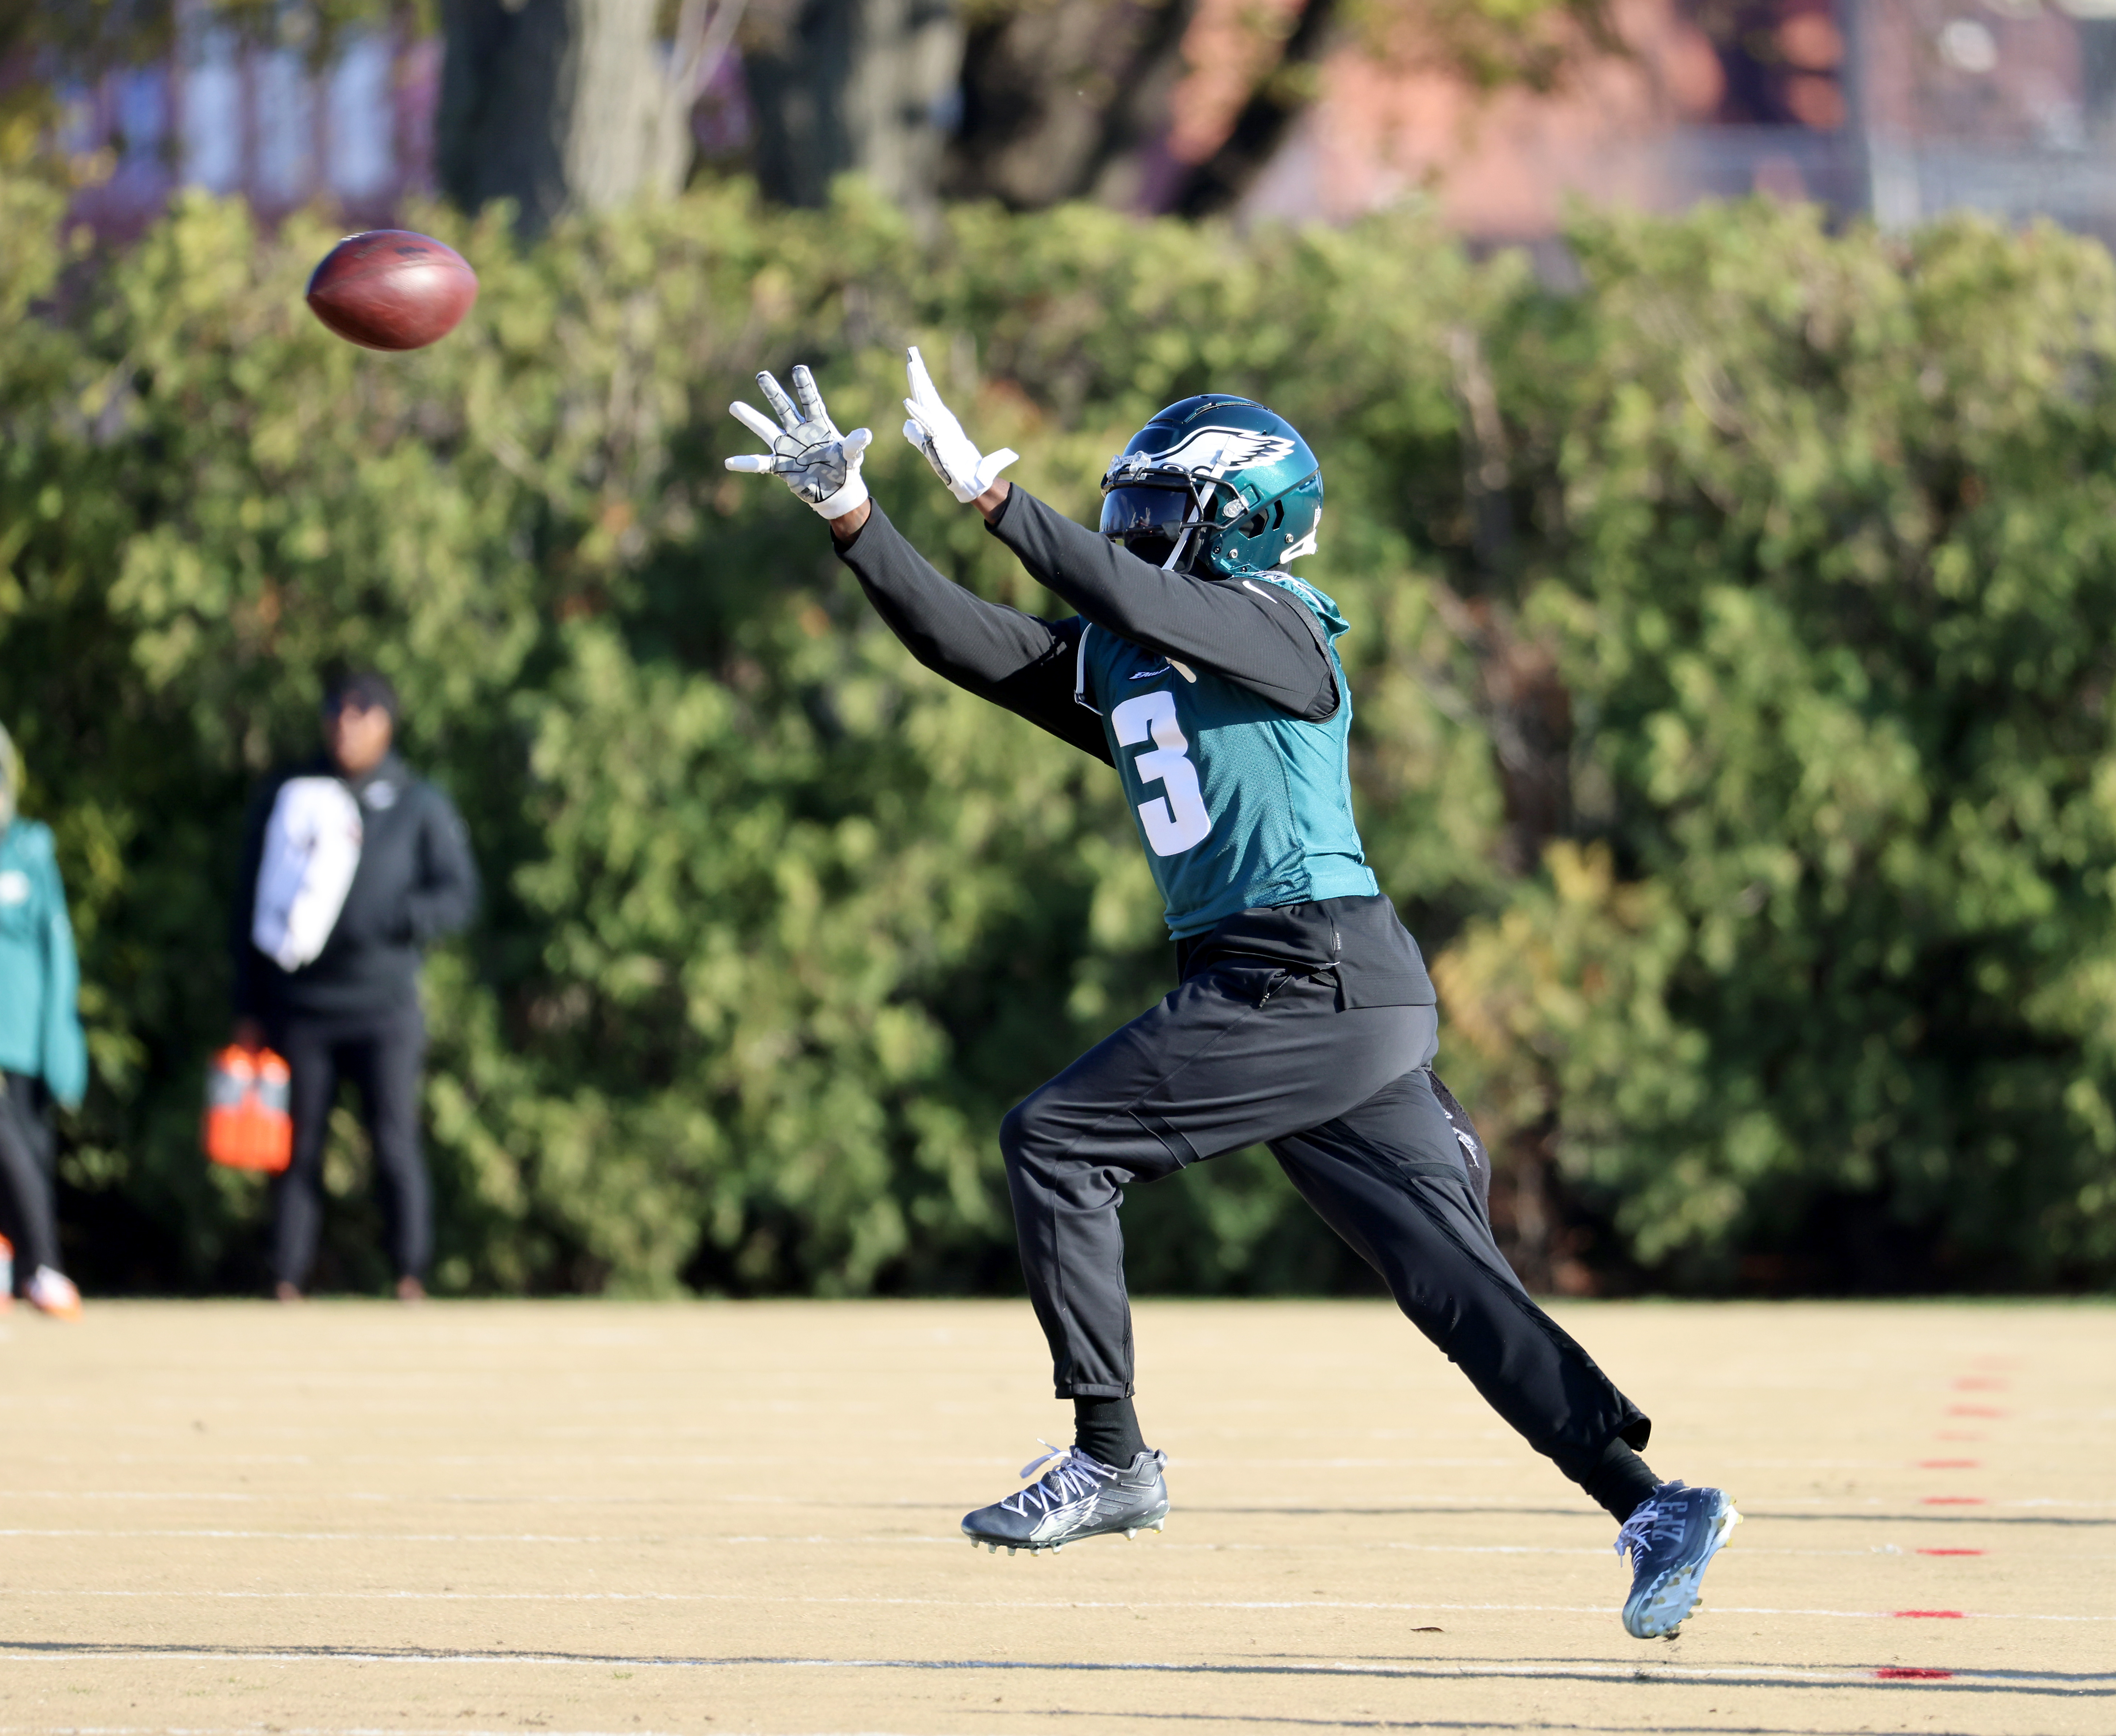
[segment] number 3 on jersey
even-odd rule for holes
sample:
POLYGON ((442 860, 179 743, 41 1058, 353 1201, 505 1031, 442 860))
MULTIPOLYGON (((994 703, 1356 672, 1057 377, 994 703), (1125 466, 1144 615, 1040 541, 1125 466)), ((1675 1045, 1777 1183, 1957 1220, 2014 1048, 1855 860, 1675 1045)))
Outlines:
POLYGON ((1138 804, 1138 811, 1148 845, 1157 855, 1166 857, 1182 853, 1202 841, 1212 831, 1212 820, 1203 802, 1195 767, 1188 757, 1188 742, 1178 724, 1174 695, 1165 689, 1138 695, 1117 706, 1111 714, 1111 729, 1118 744, 1129 747, 1147 741, 1150 734, 1155 747, 1136 758, 1134 767, 1142 784, 1162 783, 1166 794, 1138 804))

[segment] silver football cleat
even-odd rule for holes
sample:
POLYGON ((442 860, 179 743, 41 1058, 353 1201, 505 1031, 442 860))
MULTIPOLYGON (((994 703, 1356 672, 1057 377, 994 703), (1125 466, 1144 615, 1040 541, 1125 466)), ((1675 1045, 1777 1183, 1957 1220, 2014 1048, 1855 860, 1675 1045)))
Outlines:
POLYGON ((1126 1467, 1109 1467, 1076 1448, 1051 1448, 1022 1470, 1022 1476, 1033 1479, 1016 1494, 964 1517, 962 1530, 974 1541, 1028 1549, 1032 1555, 1088 1538, 1117 1533, 1132 1537, 1142 1528, 1162 1529, 1167 1511, 1167 1494, 1162 1475, 1166 1455, 1143 1450, 1126 1467))

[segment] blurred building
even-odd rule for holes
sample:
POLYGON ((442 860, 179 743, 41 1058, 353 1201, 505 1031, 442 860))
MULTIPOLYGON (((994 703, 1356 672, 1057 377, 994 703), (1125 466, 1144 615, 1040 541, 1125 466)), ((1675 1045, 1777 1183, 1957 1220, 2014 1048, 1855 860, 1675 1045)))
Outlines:
MULTIPOLYGON (((1702 198, 1758 192, 1816 200, 1899 227, 1963 205, 2015 220, 2042 214, 2116 243, 2116 0, 1614 0, 1615 23, 1628 52, 1584 62, 1551 94, 1513 90, 1492 96, 1368 39, 1337 48, 1320 67, 1319 95, 1244 200, 1249 214, 1346 219, 1421 188, 1431 191, 1456 229, 1480 241, 1534 241, 1554 233, 1571 198, 1674 211, 1702 198)), ((408 192, 429 191, 439 46, 401 35, 362 35, 320 57, 297 45, 256 49, 202 29, 163 67, 113 75, 69 95, 66 147, 106 177, 83 192, 79 214, 105 230, 136 228, 183 184, 244 194, 268 218, 322 197, 354 223, 385 221, 408 192)), ((1228 20, 1243 7, 1297 8, 1298 0, 1203 0, 1164 145, 1178 154, 1210 150, 1228 20)), ((720 160, 739 158, 747 128, 738 58, 728 58, 697 117, 700 145, 720 160)))
POLYGON ((104 232, 126 233, 151 219, 180 186, 196 186, 217 193, 242 193, 269 220, 320 198, 333 202, 352 223, 384 221, 408 193, 430 186, 432 120, 439 87, 439 43, 399 35, 363 32, 320 58, 298 45, 255 48, 216 29, 187 33, 178 51, 162 65, 113 72, 94 84, 63 91, 61 145, 75 160, 85 182, 75 212, 104 232))
POLYGON ((1570 198, 1677 210, 1701 198, 1760 192, 1816 200, 1899 228, 1949 209, 1973 207, 2013 221, 2042 214, 2116 243, 2116 0, 1616 0, 1616 24, 1630 53, 1587 64, 1552 95, 1515 91, 1486 99, 1438 72, 1394 70, 1372 57, 1340 52, 1324 69, 1325 99, 1310 110, 1247 202, 1254 213, 1351 215, 1419 186, 1431 188, 1455 226, 1475 237, 1530 241, 1552 233, 1570 198))

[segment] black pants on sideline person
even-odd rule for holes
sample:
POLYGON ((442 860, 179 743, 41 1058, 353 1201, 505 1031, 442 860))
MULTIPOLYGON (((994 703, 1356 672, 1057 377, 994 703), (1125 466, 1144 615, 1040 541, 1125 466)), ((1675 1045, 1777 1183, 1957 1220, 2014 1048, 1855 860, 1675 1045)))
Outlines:
POLYGON ((0 1076, 0 1229, 9 1234, 16 1246, 15 1264, 17 1286, 25 1283, 40 1265, 62 1271, 53 1201, 55 1143, 47 1108, 48 1094, 41 1080, 10 1071, 0 1076))
POLYGON ((274 1183, 274 1277, 280 1282, 304 1287, 320 1233, 323 1204, 323 1157, 329 1120, 341 1078, 352 1082, 359 1096, 370 1141, 390 1253, 398 1276, 424 1278, 431 1253, 431 1192, 420 1142, 419 1097, 426 1042, 423 1019, 415 1003, 398 1012, 351 1020, 286 1017, 272 1030, 270 1041, 290 1066, 293 1135, 292 1162, 274 1183))
POLYGON ((1122 1185, 1162 1179, 1192 1163, 1265 1142, 1304 1199, 1383 1278, 1403 1311, 1465 1374, 1505 1420, 1576 1483, 1593 1471, 1614 1439, 1644 1446, 1649 1422, 1527 1294, 1494 1245, 1484 1206, 1489 1177, 1473 1130, 1429 1071, 1438 1048, 1433 1006, 1344 1007, 1330 974, 1301 976, 1267 964, 1233 960, 1203 968, 1155 1007, 1107 1038, 1009 1113, 1000 1136, 1031 1301, 1051 1344, 1058 1397, 1129 1397, 1134 1349, 1118 1215, 1122 1185))

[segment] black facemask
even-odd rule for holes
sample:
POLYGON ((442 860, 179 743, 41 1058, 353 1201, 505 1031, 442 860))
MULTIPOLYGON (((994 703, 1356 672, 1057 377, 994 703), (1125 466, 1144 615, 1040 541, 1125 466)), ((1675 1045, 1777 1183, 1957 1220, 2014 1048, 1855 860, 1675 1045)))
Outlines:
POLYGON ((1104 495, 1100 526, 1101 534, 1124 544, 1132 553, 1158 567, 1165 563, 1196 510, 1194 500, 1186 490, 1163 486, 1131 486, 1112 488, 1104 495))

